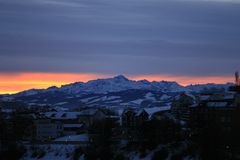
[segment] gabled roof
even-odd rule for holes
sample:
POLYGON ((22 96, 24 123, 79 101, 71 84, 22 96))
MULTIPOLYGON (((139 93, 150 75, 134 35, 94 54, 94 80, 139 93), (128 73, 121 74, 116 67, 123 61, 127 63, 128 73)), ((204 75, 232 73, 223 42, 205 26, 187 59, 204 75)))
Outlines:
POLYGON ((44 114, 47 118, 56 119, 77 119, 79 116, 79 112, 47 112, 44 114))
POLYGON ((151 118, 153 114, 154 115, 156 113, 167 111, 169 111, 171 108, 171 106, 163 106, 161 107, 155 107, 149 108, 145 108, 145 110, 149 115, 151 118))
POLYGON ((128 112, 132 112, 136 115, 134 116, 139 116, 144 112, 145 112, 149 115, 149 119, 153 114, 161 112, 168 111, 171 109, 171 106, 163 106, 161 107, 157 107, 147 108, 135 109, 129 108, 125 110, 124 110, 123 114, 127 113, 128 112))
POLYGON ((63 127, 66 128, 80 128, 84 126, 84 124, 82 123, 78 124, 63 124, 63 127))
POLYGON ((60 112, 62 111, 58 112, 45 112, 44 114, 47 118, 56 119, 76 119, 80 117, 81 116, 92 116, 96 114, 98 112, 96 111, 100 111, 97 109, 88 109, 78 112, 60 112))
POLYGON ((144 113, 148 114, 145 109, 142 109, 138 111, 137 112, 135 116, 139 116, 143 113, 146 112, 144 113))
POLYGON ((227 107, 228 105, 228 103, 226 102, 208 102, 207 105, 209 107, 227 107))
POLYGON ((208 99, 212 96, 208 95, 201 95, 200 97, 200 101, 203 101, 210 100, 208 99))
POLYGON ((137 109, 129 108, 125 109, 124 109, 122 113, 122 115, 128 113, 126 112, 131 112, 135 114, 137 113, 137 109))
POLYGON ((99 110, 97 109, 85 109, 87 110, 80 111, 79 114, 81 116, 92 116, 96 114, 99 110))

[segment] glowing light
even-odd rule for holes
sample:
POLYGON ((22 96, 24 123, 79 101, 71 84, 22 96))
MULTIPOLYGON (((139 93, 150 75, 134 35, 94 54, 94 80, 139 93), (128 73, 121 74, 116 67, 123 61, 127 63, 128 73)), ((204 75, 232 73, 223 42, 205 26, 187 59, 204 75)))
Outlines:
MULTIPOLYGON (((34 88, 37 89, 43 89, 47 88, 51 86, 55 86, 59 87, 62 85, 80 81, 82 82, 86 82, 90 80, 101 78, 109 78, 115 75, 104 74, 84 73, 20 73, 12 74, 4 73, 0 73, 0 94, 5 94, 9 93, 10 94, 34 88)), ((168 81, 175 81, 182 85, 194 84, 215 83, 220 83, 233 82, 233 76, 213 76, 209 77, 191 76, 183 76, 161 75, 126 75, 129 79, 136 80, 141 80, 145 79, 149 81, 159 81, 163 80, 168 81)))
POLYGON ((10 93, 8 94, 16 93, 20 91, 31 89, 45 89, 51 86, 55 86, 59 87, 62 85, 80 81, 82 82, 86 82, 93 79, 109 77, 109 75, 97 74, 81 73, 81 74, 61 73, 22 73, 12 74, 0 73, 0 94, 5 94, 10 93))

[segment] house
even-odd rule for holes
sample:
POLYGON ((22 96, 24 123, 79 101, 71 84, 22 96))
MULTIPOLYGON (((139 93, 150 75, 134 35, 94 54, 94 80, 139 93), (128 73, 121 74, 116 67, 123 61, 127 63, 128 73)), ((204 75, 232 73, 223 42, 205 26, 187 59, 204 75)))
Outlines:
POLYGON ((189 120, 190 110, 190 106, 194 104, 195 104, 196 100, 196 98, 192 95, 186 92, 184 92, 182 93, 176 97, 175 98, 172 104, 171 111, 172 115, 178 120, 181 121, 185 121, 185 122, 189 120))
POLYGON ((166 114, 170 114, 171 108, 171 106, 160 106, 162 107, 157 107, 145 108, 146 111, 149 115, 149 119, 153 120, 151 119, 159 120, 164 119, 166 116, 166 114))
POLYGON ((98 121, 103 120, 107 117, 106 116, 101 110, 95 109, 87 109, 77 112, 66 112, 62 111, 58 112, 46 112, 43 114, 46 118, 51 119, 51 122, 61 122, 63 126, 63 134, 66 135, 70 135, 77 134, 85 132, 87 127, 98 121))
POLYGON ((129 109, 124 110, 122 114, 122 126, 125 127, 123 128, 134 129, 142 124, 143 122, 148 120, 149 118, 149 114, 143 109, 138 110, 136 109, 129 108, 129 109))
POLYGON ((190 109, 190 121, 191 125, 200 127, 204 125, 210 125, 213 123, 217 123, 223 125, 221 126, 226 126, 230 126, 223 123, 230 122, 233 117, 235 111, 236 112, 236 114, 239 109, 239 107, 233 103, 237 100, 235 100, 235 96, 232 92, 228 92, 228 93, 203 95, 200 96, 200 102, 197 104, 191 106, 190 109))
POLYGON ((135 121, 137 122, 135 122, 137 127, 142 125, 145 121, 149 120, 149 115, 146 111, 145 109, 141 109, 138 111, 137 112, 135 116, 135 121))
POLYGON ((79 117, 78 117, 80 122, 84 123, 87 127, 90 126, 96 122, 100 121, 105 120, 107 116, 106 115, 104 112, 98 109, 86 109, 79 112, 79 117))
POLYGON ((39 119, 35 121, 36 131, 36 139, 39 140, 49 140, 54 139, 63 135, 63 124, 61 122, 53 121, 50 119, 39 119))
POLYGON ((220 153, 226 153, 226 155, 231 155, 231 159, 236 156, 240 157, 239 151, 240 145, 240 140, 239 136, 240 132, 240 112, 239 97, 238 86, 234 87, 230 87, 230 91, 226 93, 209 95, 204 95, 200 98, 201 100, 198 105, 190 107, 190 126, 192 131, 191 136, 206 135, 207 139, 208 147, 208 151, 212 150, 216 151, 220 153), (231 92, 234 91, 235 93, 231 92))
POLYGON ((137 109, 129 108, 124 110, 122 114, 122 124, 123 128, 128 129, 135 129, 140 126, 146 121, 153 119, 159 119, 162 115, 163 114, 170 111, 171 106, 163 106, 161 107, 157 107, 145 108, 137 109))
POLYGON ((63 124, 63 134, 66 135, 72 135, 79 134, 85 132, 85 127, 84 123, 80 123, 78 124, 63 124))

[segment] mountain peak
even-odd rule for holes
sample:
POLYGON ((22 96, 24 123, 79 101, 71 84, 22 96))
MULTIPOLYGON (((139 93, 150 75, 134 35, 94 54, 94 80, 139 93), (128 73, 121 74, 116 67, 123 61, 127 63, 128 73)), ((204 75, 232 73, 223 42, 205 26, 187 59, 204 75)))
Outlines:
POLYGON ((124 75, 118 75, 113 78, 115 79, 128 81, 128 77, 127 79, 124 75))

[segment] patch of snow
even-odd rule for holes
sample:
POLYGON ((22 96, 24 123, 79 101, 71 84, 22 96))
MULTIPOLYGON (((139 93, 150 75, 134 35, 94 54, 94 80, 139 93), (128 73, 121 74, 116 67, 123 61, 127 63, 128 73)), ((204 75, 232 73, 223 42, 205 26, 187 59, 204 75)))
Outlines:
POLYGON ((68 142, 69 140, 69 142, 73 141, 84 142, 88 142, 89 141, 89 137, 88 134, 82 134, 78 135, 71 135, 58 138, 53 141, 61 141, 68 142))
POLYGON ((123 101, 121 100, 115 100, 106 102, 107 103, 119 103, 123 101))
POLYGON ((6 96, 8 97, 2 97, 1 100, 4 101, 10 101, 14 100, 14 97, 6 96))
POLYGON ((122 97, 119 96, 110 96, 105 99, 106 100, 112 100, 117 99, 122 97))
POLYGON ((93 99, 98 98, 98 96, 94 96, 94 97, 85 98, 80 100, 82 102, 86 103, 93 99))
POLYGON ((87 103, 90 104, 95 103, 102 100, 100 99, 102 98, 98 98, 93 100, 92 100, 89 102, 87 103))
POLYGON ((163 94, 160 99, 161 100, 166 100, 172 97, 167 95, 168 94, 163 94))
POLYGON ((35 152, 30 148, 33 146, 29 145, 26 145, 27 149, 28 150, 26 155, 25 155, 23 159, 32 160, 56 160, 54 159, 61 160, 72 160, 72 154, 74 151, 78 146, 79 145, 75 145, 67 144, 69 145, 55 144, 37 144, 35 145, 36 149, 34 150, 39 151, 44 151, 46 154, 41 158, 36 157, 32 157, 33 152, 35 152), (65 155, 69 154, 70 156, 68 157, 65 155))
POLYGON ((145 100, 141 99, 136 99, 138 100, 131 101, 131 103, 138 104, 139 105, 145 100))
POLYGON ((63 105, 69 103, 67 102, 61 102, 54 104, 55 105, 63 105))
POLYGON ((148 92, 145 96, 145 98, 149 100, 156 101, 156 99, 152 93, 150 92, 148 92))
POLYGON ((209 107, 226 107, 228 103, 226 102, 208 102, 207 105, 209 107))

